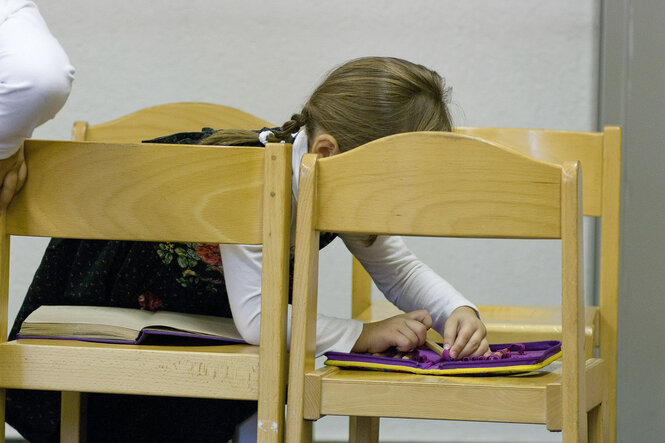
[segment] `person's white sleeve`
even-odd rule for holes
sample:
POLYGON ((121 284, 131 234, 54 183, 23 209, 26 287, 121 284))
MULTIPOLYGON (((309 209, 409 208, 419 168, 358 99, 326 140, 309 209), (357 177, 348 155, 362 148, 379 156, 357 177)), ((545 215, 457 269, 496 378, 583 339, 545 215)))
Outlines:
POLYGON ((69 95, 74 75, 74 69, 62 47, 52 35, 33 2, 18 0, 10 0, 5 3, 0 22, 0 159, 8 158, 18 150, 25 139, 31 137, 35 128, 53 117, 63 106, 69 95))
POLYGON ((370 275, 377 286, 389 301, 405 312, 421 309, 427 309, 432 317, 434 329, 441 332, 447 319, 456 308, 463 306, 469 306, 478 312, 477 308, 450 284, 417 258, 407 247, 403 239, 398 236, 378 236, 375 242, 370 246, 366 246, 367 235, 343 234, 342 238, 350 252, 359 260, 370 275))
MULTIPOLYGON (((262 245, 244 245, 222 244, 220 248, 227 292, 234 323, 245 341, 251 344, 258 344, 260 337, 262 245)), ((335 318, 318 314, 317 322, 316 352, 317 356, 329 351, 349 352, 362 332, 362 323, 355 320, 335 318)), ((291 304, 288 308, 287 335, 287 346, 290 346, 291 304)))

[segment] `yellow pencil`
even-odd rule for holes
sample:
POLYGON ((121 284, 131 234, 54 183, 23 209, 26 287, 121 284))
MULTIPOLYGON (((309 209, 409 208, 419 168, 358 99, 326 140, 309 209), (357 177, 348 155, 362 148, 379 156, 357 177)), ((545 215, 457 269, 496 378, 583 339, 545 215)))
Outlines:
POLYGON ((425 343, 426 347, 435 352, 440 356, 442 356, 443 352, 443 348, 438 344, 431 339, 430 338, 426 338, 425 343))

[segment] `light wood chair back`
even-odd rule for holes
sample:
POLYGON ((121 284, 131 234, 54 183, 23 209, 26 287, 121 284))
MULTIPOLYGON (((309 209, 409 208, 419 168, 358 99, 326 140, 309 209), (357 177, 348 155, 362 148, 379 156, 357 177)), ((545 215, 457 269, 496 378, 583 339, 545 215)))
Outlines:
POLYGON ((595 359, 585 360, 584 349, 581 221, 582 217, 581 180, 578 162, 567 162, 562 166, 542 162, 496 144, 458 134, 442 133, 411 133, 387 137, 330 158, 320 159, 311 154, 304 157, 300 172, 288 403, 287 436, 288 441, 309 441, 312 421, 326 414, 351 416, 352 436, 376 440, 378 436, 378 416, 391 417, 545 423, 552 430, 563 429, 565 441, 582 441, 587 437, 587 412, 591 410, 589 428, 594 439, 601 439, 606 428, 602 419, 605 390, 604 361, 595 359), (318 262, 318 235, 320 231, 437 236, 497 238, 561 239, 562 254, 563 361, 561 375, 549 367, 530 378, 508 377, 459 378, 348 370, 331 367, 315 370, 314 363, 318 262))
MULTIPOLYGON (((484 139, 507 146, 533 158, 558 164, 568 160, 576 160, 581 163, 584 175, 583 188, 583 212, 585 216, 598 218, 600 224, 600 230, 597 260, 598 306, 587 306, 585 314, 585 351, 588 358, 598 354, 608 364, 608 399, 611 434, 611 441, 615 441, 617 368, 619 232, 621 166, 621 131, 619 127, 609 126, 602 132, 584 132, 511 128, 465 127, 454 128, 454 132, 484 139)), ((486 305, 478 307, 488 329, 488 339, 493 343, 555 339, 560 339, 561 324, 560 309, 555 306, 486 305)), ((352 316, 367 321, 377 320, 394 314, 395 308, 387 302, 371 302, 371 278, 354 258, 353 263, 352 316)))
POLYGON ((196 102, 181 102, 159 105, 145 108, 105 123, 90 125, 84 121, 75 122, 72 131, 73 140, 88 141, 138 142, 178 132, 189 132, 199 131, 204 127, 211 127, 215 129, 222 129, 226 128, 255 130, 273 125, 257 117, 240 110, 231 107, 215 104, 196 102))
POLYGON ((203 126, 221 127, 263 125, 264 121, 228 107, 195 103, 167 105, 144 110, 118 120, 74 134, 79 138, 106 138, 107 142, 26 140, 25 147, 30 179, 2 217, 0 244, 1 274, 0 333, 6 338, 10 235, 22 235, 70 238, 254 244, 263 244, 262 309, 275 314, 264 317, 261 326, 261 346, 239 345, 194 347, 110 345, 58 340, 23 340, 0 343, 0 383, 3 388, 63 390, 61 440, 76 441, 84 431, 79 414, 80 392, 97 392, 259 400, 259 420, 272 424, 259 430, 258 441, 283 441, 286 367, 286 313, 288 288, 291 160, 289 144, 270 144, 265 148, 196 146, 135 143, 140 139, 182 131, 199 130, 203 126), (142 125, 156 128, 154 132, 140 130, 142 125), (215 180, 202 180, 198 178, 215 176, 215 180), (137 128, 133 134, 126 125, 137 128))

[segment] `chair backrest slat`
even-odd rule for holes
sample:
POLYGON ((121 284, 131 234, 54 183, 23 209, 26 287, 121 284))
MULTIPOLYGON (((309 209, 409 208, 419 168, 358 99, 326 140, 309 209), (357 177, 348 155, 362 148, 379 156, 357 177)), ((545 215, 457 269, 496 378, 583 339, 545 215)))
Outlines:
POLYGON ((583 170, 584 215, 598 217, 602 215, 603 178, 603 133, 595 133, 552 130, 534 130, 515 128, 466 127, 458 127, 453 130, 458 133, 484 139, 507 146, 534 158, 561 165, 564 161, 577 160, 581 162, 583 170))
POLYGON ((265 151, 261 148, 228 148, 201 146, 138 144, 133 145, 92 142, 26 140, 25 147, 31 177, 12 203, 7 219, 8 234, 71 238, 133 240, 167 240, 175 241, 258 244, 262 242, 262 195, 265 151), (192 190, 191 177, 196 177, 196 187, 192 190), (173 207, 180 208, 174 215, 173 207))
POLYGON ((317 161, 318 200, 316 229, 322 231, 385 234, 438 235, 460 237, 483 237, 558 238, 561 230, 559 214, 561 173, 559 167, 530 159, 520 154, 482 140, 442 132, 438 133, 400 134, 375 141, 339 157, 317 161), (403 149, 405 139, 419 152, 417 156, 403 149), (422 163, 424 158, 433 158, 436 162, 422 163), (398 177, 386 181, 386 177, 398 177))
POLYGON ((216 104, 191 102, 193 103, 174 103, 159 105, 143 109, 108 122, 90 126, 84 122, 75 123, 73 131, 74 140, 128 142, 137 142, 170 134, 176 132, 200 131, 203 125, 216 129, 230 128, 239 129, 259 129, 273 125, 257 117, 234 108, 216 104))

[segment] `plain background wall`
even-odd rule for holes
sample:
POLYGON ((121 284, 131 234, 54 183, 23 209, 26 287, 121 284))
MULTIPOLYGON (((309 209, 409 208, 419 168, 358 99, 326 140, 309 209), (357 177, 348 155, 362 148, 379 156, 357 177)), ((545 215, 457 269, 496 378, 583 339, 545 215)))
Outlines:
MULTIPOLYGON (((530 127, 595 131, 598 102, 599 0, 569 0, 554 2, 472 0, 465 2, 441 1, 288 1, 276 2, 252 0, 241 2, 202 0, 171 0, 94 2, 83 0, 62 0, 57 2, 37 1, 42 14, 78 69, 70 100, 54 120, 41 127, 33 134, 37 138, 68 139, 75 119, 97 124, 150 105, 181 101, 206 101, 234 106, 279 124, 298 111, 311 91, 332 67, 357 56, 390 55, 421 63, 440 72, 452 88, 454 122, 459 125, 530 127)), ((560 297, 558 244, 554 242, 515 242, 505 247, 495 242, 462 240, 438 243, 410 242, 418 255, 477 303, 490 303, 508 300, 515 303, 554 304, 560 297)), ((533 426, 382 420, 381 438, 387 441, 546 441, 560 441, 560 435, 533 426)), ((342 284, 350 273, 350 258, 338 241, 326 251, 322 264, 320 310, 345 317, 349 311, 349 286, 342 284)), ((11 276, 12 311, 19 305, 46 244, 43 239, 25 240, 20 253, 12 256, 14 271, 11 276)), ((345 440, 345 418, 325 418, 316 426, 316 437, 325 440, 345 440)), ((587 273, 587 288, 592 288, 593 272, 587 273)), ((592 257, 593 243, 586 243, 592 257)))
POLYGON ((665 30, 662 25, 665 14, 665 3, 660 1, 605 0, 603 11, 603 51, 600 111, 601 124, 620 124, 623 128, 622 214, 620 268, 618 394, 619 401, 617 442, 662 442, 665 419, 665 387, 661 370, 665 365, 665 355, 660 350, 665 332, 665 303, 663 299, 665 280, 663 265, 665 261, 665 202, 662 191, 665 187, 665 143, 662 132, 665 115, 665 30))

